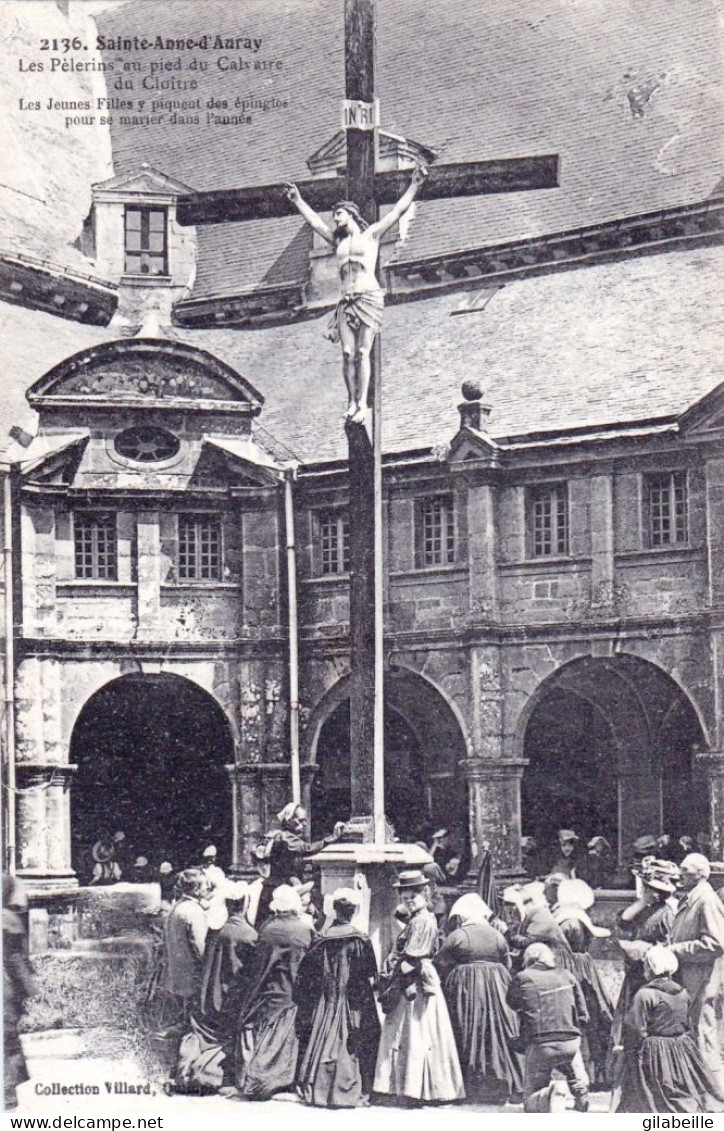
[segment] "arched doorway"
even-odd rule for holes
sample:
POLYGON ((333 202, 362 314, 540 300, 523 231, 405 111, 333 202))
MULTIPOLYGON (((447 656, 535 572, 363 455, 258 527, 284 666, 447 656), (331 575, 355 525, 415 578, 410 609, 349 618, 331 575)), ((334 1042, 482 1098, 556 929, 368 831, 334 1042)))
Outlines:
MULTIPOLYGON (((401 840, 427 838, 438 826, 449 826, 463 851, 467 840, 468 813, 466 784, 459 765, 466 756, 465 742, 457 720, 448 704, 429 682, 405 669, 398 669, 385 677, 385 811, 401 840)), ((313 758, 319 767, 312 786, 311 801, 313 836, 331 831, 335 821, 350 816, 350 699, 343 694, 319 728, 313 758)))
POLYGON ((694 766, 693 751, 704 743, 704 735, 692 703, 676 682, 658 667, 635 656, 623 655, 605 659, 588 657, 568 663, 544 681, 537 693, 525 727, 523 754, 529 763, 523 776, 521 791, 523 833, 535 837, 540 846, 553 847, 559 827, 573 828, 583 840, 601 834, 617 849, 621 864, 630 859, 632 843, 639 835, 669 833, 676 839, 684 833, 694 834, 708 825, 707 792, 694 766))
POLYGON ((145 855, 153 866, 167 859, 177 868, 198 861, 205 844, 216 843, 221 861, 229 862, 232 845, 232 813, 230 781, 224 767, 234 761, 234 745, 228 722, 220 706, 207 692, 185 679, 171 674, 131 675, 111 681, 88 700, 75 723, 69 756, 78 766, 71 797, 73 864, 82 880, 89 878, 91 845, 102 835, 121 829, 127 834, 128 856, 145 855))

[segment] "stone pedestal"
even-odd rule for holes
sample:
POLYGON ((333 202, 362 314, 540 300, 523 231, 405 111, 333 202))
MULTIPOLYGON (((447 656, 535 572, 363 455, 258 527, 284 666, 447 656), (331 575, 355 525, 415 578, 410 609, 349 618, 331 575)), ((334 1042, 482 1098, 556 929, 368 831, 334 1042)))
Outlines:
POLYGON ((312 864, 321 871, 321 890, 325 900, 325 910, 332 907, 328 898, 339 887, 352 888, 360 894, 360 907, 352 923, 371 938, 379 967, 389 953, 400 928, 393 919, 394 910, 400 901, 398 889, 393 886, 399 871, 409 868, 419 868, 431 862, 431 858, 425 850, 415 845, 393 843, 380 846, 368 843, 352 843, 338 842, 328 846, 312 858, 312 864))

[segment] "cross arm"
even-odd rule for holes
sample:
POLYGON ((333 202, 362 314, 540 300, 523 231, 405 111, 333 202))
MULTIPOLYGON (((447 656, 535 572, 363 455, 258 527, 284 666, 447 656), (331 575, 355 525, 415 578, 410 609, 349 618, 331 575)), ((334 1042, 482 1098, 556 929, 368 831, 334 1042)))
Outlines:
MULTIPOLYGON (((557 155, 540 156, 457 163, 432 167, 417 199, 430 200, 506 192, 514 192, 558 187, 559 159, 557 155)), ((283 183, 236 189, 226 189, 180 196, 177 203, 177 220, 183 226, 277 218, 298 215, 297 210, 286 197, 283 183)), ((298 183, 302 196, 316 212, 330 211, 336 202, 347 197, 347 186, 345 177, 312 179, 298 183)), ((378 204, 394 204, 410 184, 410 169, 403 169, 374 174, 375 196, 378 204)))

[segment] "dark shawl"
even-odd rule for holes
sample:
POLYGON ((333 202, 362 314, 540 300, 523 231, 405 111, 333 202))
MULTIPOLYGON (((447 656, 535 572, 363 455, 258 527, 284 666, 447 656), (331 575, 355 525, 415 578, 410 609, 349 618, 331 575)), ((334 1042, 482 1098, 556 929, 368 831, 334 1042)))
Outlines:
POLYGON ((380 1033, 380 1027, 372 985, 377 975, 376 959, 369 939, 350 924, 333 924, 302 959, 294 995, 298 1005, 297 1032, 300 1043, 300 1059, 296 1080, 303 1101, 319 1106, 338 1107, 354 1107, 372 1090, 380 1033))

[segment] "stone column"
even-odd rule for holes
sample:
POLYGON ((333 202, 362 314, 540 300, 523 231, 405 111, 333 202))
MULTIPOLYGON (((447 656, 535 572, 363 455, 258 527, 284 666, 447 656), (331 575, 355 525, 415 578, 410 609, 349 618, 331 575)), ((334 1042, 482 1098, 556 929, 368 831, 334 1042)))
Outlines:
POLYGON ((708 782, 711 847, 711 860, 724 861, 724 751, 718 752, 704 752, 696 754, 696 764, 704 770, 708 782))
POLYGON ((619 842, 618 846, 619 866, 626 871, 632 857, 633 843, 637 837, 646 834, 658 835, 662 830, 663 811, 662 772, 660 765, 653 765, 647 760, 636 764, 619 767, 617 775, 619 823, 619 842))
POLYGON ((493 857, 494 869, 497 875, 516 875, 522 873, 521 858, 521 822, 520 783, 524 769, 528 764, 527 760, 516 760, 468 759, 460 763, 468 784, 471 843, 475 843, 480 851, 485 840, 489 841, 493 857))
POLYGON ((590 481, 591 562, 591 603, 594 608, 612 604, 614 587, 613 491, 612 475, 594 475, 590 481))
POLYGON ((160 626, 160 588, 161 554, 159 516, 157 511, 140 511, 137 520, 137 639, 152 640, 158 638, 160 626))
POLYGON ((308 814, 308 822, 307 835, 311 836, 312 798, 312 790, 315 776, 319 769, 319 765, 315 763, 307 763, 300 766, 301 776, 301 801, 308 814))
POLYGON ((50 873, 72 874, 71 847, 70 790, 73 775, 77 767, 73 765, 53 766, 49 780, 46 801, 47 839, 47 862, 50 873))
POLYGON ((495 488, 487 483, 472 483, 468 485, 467 500, 467 523, 470 590, 470 613, 472 619, 489 621, 496 618, 499 610, 498 601, 497 542, 495 531, 495 488))
POLYGON ((250 870, 252 863, 251 850, 263 839, 266 831, 276 825, 276 814, 291 798, 291 769, 288 763, 246 763, 226 767, 233 784, 234 798, 233 806, 234 816, 234 867, 240 871, 250 870))
POLYGON ((71 863, 70 834, 70 781, 77 766, 26 762, 17 764, 17 786, 16 807, 17 819, 18 873, 35 887, 50 891, 77 886, 71 863))

